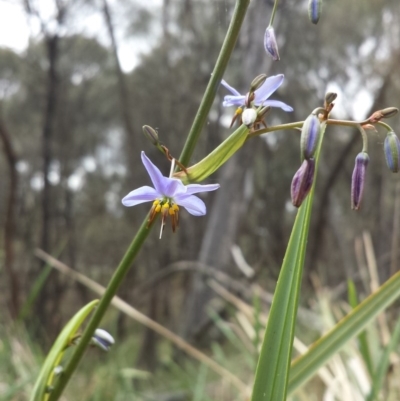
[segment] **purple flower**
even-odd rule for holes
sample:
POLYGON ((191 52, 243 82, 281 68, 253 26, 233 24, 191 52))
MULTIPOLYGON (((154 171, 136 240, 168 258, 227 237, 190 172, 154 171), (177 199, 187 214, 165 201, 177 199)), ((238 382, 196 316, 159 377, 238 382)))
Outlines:
MULTIPOLYGON (((141 155, 142 161, 150 177, 154 187, 144 186, 132 191, 122 199, 122 204, 128 207, 137 205, 146 202, 153 201, 153 205, 150 213, 149 224, 160 211, 162 215, 162 229, 167 217, 171 216, 173 232, 178 225, 179 221, 178 217, 179 206, 183 207, 191 214, 195 216, 206 215, 206 207, 203 201, 193 194, 201 192, 213 191, 219 188, 219 184, 211 184, 205 185, 195 184, 185 185, 178 179, 174 178, 164 177, 160 171, 142 151, 141 155)), ((163 230, 161 229, 160 237, 163 230)))
MULTIPOLYGON (((268 77, 265 81, 263 85, 254 92, 255 97, 254 100, 254 105, 257 106, 264 105, 262 106, 279 107, 285 111, 289 112, 293 111, 293 108, 280 101, 274 100, 266 100, 282 85, 284 78, 284 74, 268 77)), ((237 90, 232 87, 224 80, 222 80, 221 83, 224 87, 230 91, 233 95, 228 95, 224 97, 223 105, 224 107, 235 106, 244 106, 246 102, 246 95, 241 95, 237 90)))
POLYGON ((360 152, 356 157, 355 161, 355 165, 352 176, 351 191, 351 207, 355 210, 359 210, 360 206, 363 196, 365 181, 366 171, 369 161, 369 155, 365 152, 360 152))

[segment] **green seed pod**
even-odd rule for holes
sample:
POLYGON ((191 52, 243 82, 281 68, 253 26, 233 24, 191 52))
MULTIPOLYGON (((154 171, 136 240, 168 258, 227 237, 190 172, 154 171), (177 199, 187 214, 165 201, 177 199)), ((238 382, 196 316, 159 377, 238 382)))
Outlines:
POLYGON ((253 92, 260 88, 264 83, 267 77, 267 75, 265 74, 261 74, 252 80, 250 87, 250 92, 253 92))
POLYGON ((319 20, 321 14, 322 8, 322 0, 309 0, 308 8, 309 16, 310 19, 313 24, 317 24, 319 20))
POLYGON ((308 159, 313 157, 318 144, 318 142, 321 130, 321 125, 319 120, 317 116, 313 114, 310 114, 305 121, 302 128, 301 135, 300 143, 301 149, 301 160, 308 159))
POLYGON ((153 145, 158 146, 159 144, 158 134, 156 130, 151 127, 147 125, 146 125, 142 127, 144 135, 146 136, 153 145))

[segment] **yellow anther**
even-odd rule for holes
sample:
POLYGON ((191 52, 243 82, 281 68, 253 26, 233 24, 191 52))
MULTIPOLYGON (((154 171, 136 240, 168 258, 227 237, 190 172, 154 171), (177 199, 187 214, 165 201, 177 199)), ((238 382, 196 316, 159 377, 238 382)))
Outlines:
POLYGON ((243 110, 240 106, 239 108, 236 109, 235 114, 235 115, 239 115, 242 114, 243 110))
POLYGON ((161 211, 161 206, 162 205, 158 204, 157 205, 155 208, 155 212, 157 213, 161 211))
POLYGON ((175 211, 173 207, 169 208, 169 213, 170 215, 174 215, 175 213, 175 211))
POLYGON ((175 211, 179 211, 179 208, 177 204, 173 204, 172 207, 173 210, 175 211))
POLYGON ((168 202, 167 202, 161 206, 163 207, 161 208, 165 209, 169 209, 169 207, 170 207, 168 202))

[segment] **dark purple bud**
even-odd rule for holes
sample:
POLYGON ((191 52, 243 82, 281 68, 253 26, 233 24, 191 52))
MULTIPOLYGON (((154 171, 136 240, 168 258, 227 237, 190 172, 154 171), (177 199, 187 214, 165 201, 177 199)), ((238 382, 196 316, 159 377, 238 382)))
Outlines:
POLYGON ((264 45, 265 49, 269 55, 271 55, 274 61, 276 61, 280 60, 278 49, 278 47, 275 36, 274 29, 272 26, 268 26, 265 32, 264 41, 264 45))
POLYGON ((320 133, 320 123, 319 119, 316 115, 312 114, 307 117, 307 118, 304 122, 301 133, 300 146, 301 144, 301 159, 309 159, 313 157, 317 147, 319 139, 320 133))
POLYGON ((313 24, 317 24, 319 20, 321 14, 322 8, 322 0, 309 0, 308 10, 309 12, 309 17, 311 21, 313 24))
POLYGON ((384 148, 385 156, 388 168, 393 172, 396 173, 399 171, 400 163, 400 141, 396 134, 392 131, 388 133, 384 143, 384 148))
POLYGON ((292 204, 296 207, 300 207, 302 203, 310 191, 312 187, 314 177, 315 163, 314 159, 305 159, 299 169, 294 176, 292 181, 291 188, 291 192, 292 204))
POLYGON ((359 209, 362 200, 364 189, 366 169, 368 165, 369 161, 369 155, 365 152, 360 152, 356 157, 355 162, 355 166, 353 171, 351 189, 351 205, 352 209, 357 210, 359 209))

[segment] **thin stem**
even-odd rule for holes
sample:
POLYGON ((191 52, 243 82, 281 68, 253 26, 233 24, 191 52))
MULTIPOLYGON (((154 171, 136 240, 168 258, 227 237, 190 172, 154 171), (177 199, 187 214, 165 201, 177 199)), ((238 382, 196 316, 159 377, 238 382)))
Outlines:
POLYGON ((363 152, 367 153, 368 151, 368 138, 366 132, 362 127, 361 125, 356 126, 361 134, 363 142, 363 146, 362 151, 363 152))
POLYGON ((148 227, 148 219, 146 218, 142 224, 111 279, 106 291, 101 299, 99 304, 84 331, 79 343, 71 357, 54 389, 50 394, 49 401, 54 401, 58 400, 74 371, 78 365, 92 337, 94 332, 98 327, 114 296, 142 246, 150 231, 150 227, 148 227))
POLYGON ((274 19, 277 8, 279 1, 280 0, 275 0, 272 12, 270 19, 269 26, 272 26, 273 24, 274 19))
POLYGON ((392 127, 385 123, 381 121, 380 121, 376 124, 378 124, 384 127, 389 131, 393 131, 392 127))
POLYGON ((252 132, 248 134, 248 139, 267 133, 268 133, 281 130, 290 129, 295 129, 300 128, 302 127, 304 122, 300 121, 301 122, 296 122, 284 124, 279 125, 265 128, 252 132))
MULTIPOLYGON (((55 401, 59 398, 83 356, 86 349, 92 337, 94 332, 98 327, 112 300, 149 233, 154 221, 149 224, 147 215, 111 279, 104 294, 84 331, 79 343, 67 364, 63 373, 49 397, 48 401, 55 401)), ((200 105, 191 129, 186 140, 180 159, 182 165, 187 165, 193 152, 200 134, 212 105, 219 85, 237 40, 250 0, 238 0, 235 7, 234 13, 212 75, 200 105)))
POLYGON ((238 0, 236 4, 232 19, 230 24, 223 44, 211 77, 189 133, 181 154, 179 158, 180 163, 187 167, 192 155, 213 103, 218 88, 237 40, 250 0, 238 0))

